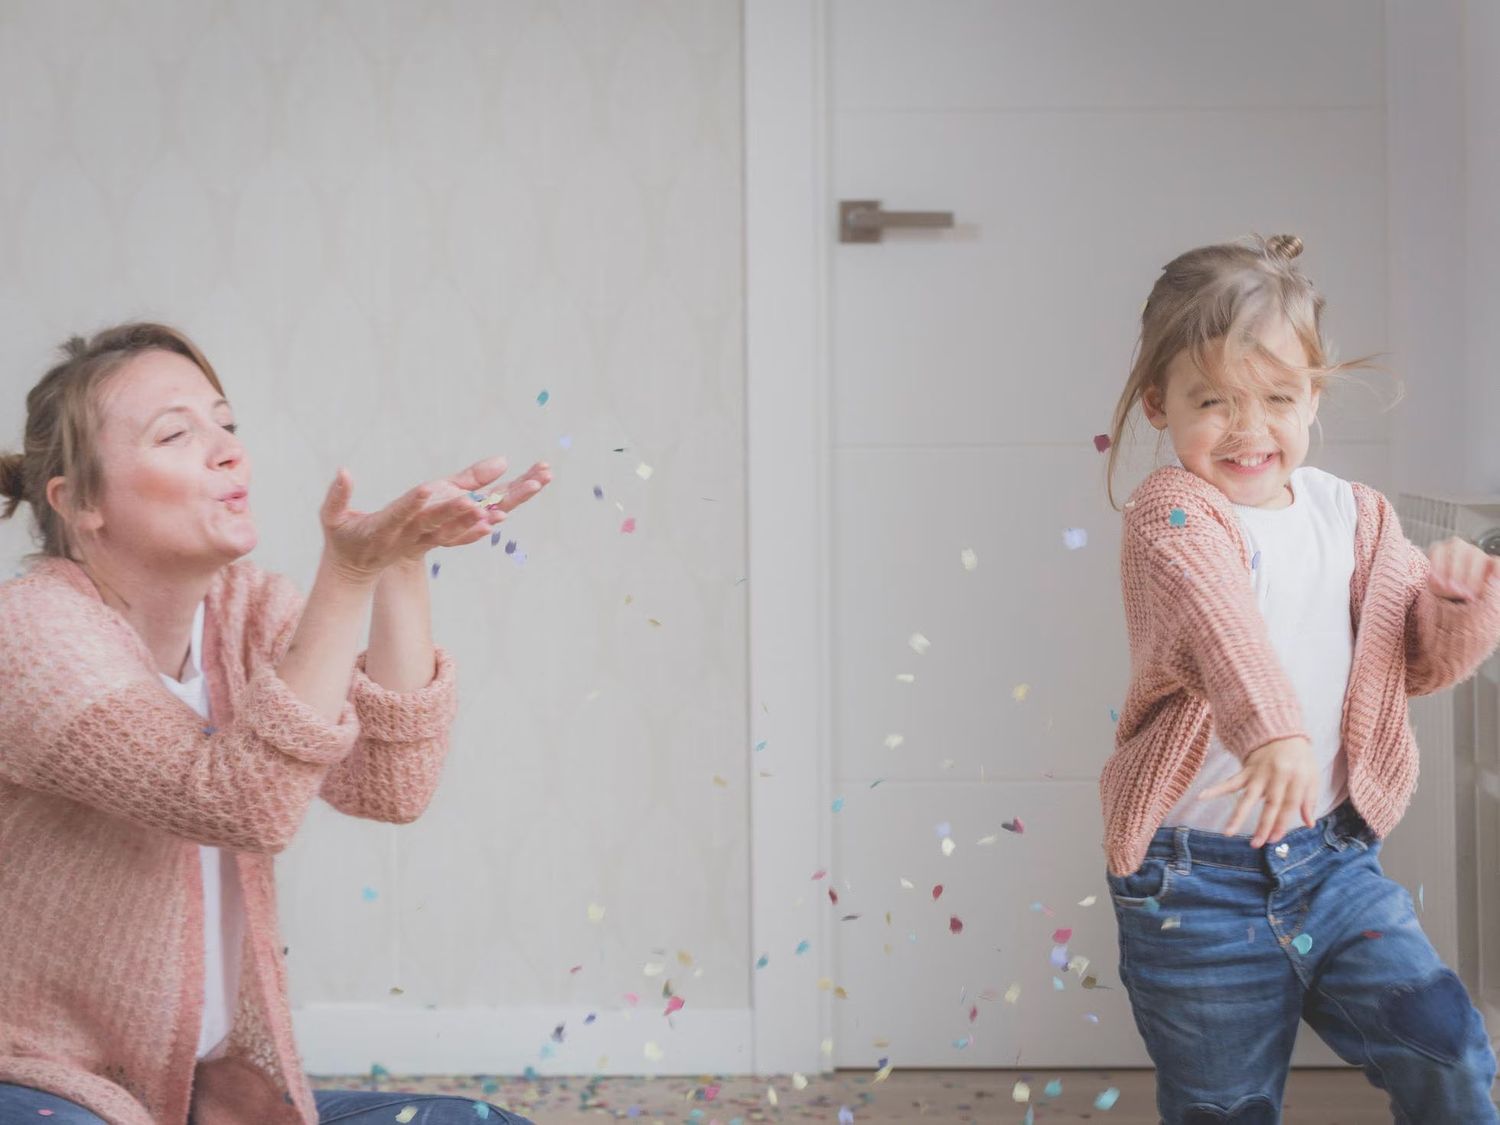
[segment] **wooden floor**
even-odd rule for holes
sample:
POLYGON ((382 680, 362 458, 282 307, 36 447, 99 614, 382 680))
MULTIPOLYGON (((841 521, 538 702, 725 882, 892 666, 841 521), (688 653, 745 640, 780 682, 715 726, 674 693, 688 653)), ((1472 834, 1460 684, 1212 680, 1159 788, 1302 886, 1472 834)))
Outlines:
MULTIPOLYGON (((579 1125, 613 1119, 703 1125, 792 1121, 839 1121, 845 1107, 856 1125, 885 1125, 923 1121, 947 1123, 1023 1123, 1029 1106, 1037 1123, 1093 1122, 1097 1125, 1159 1125, 1154 1108, 1154 1083, 1151 1071, 896 1071, 879 1084, 868 1071, 844 1071, 810 1078, 801 1090, 790 1076, 765 1079, 742 1077, 679 1079, 599 1078, 488 1078, 484 1076, 407 1078, 382 1076, 374 1088, 392 1092, 454 1094, 488 1102, 524 1114, 540 1125, 579 1125), (1111 1089, 1118 1093, 1108 1109, 1096 1108, 1096 1100, 1111 1089), (1029 1102, 1016 1101, 1017 1082, 1029 1085, 1029 1102), (1055 1098, 1045 1095, 1050 1082, 1062 1083, 1055 1098)), ((1282 1125, 1387 1125, 1392 1119, 1383 1093, 1369 1086, 1361 1074, 1350 1070, 1295 1070, 1287 1086, 1282 1125)), ((372 1088, 369 1077, 314 1078, 316 1088, 372 1088)))

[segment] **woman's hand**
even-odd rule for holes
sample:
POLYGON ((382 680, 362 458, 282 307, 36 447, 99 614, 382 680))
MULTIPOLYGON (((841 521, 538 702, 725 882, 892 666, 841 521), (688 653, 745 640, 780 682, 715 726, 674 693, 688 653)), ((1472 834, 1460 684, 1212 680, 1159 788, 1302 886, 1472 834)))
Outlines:
POLYGON ((485 498, 483 505, 471 495, 492 485, 505 471, 508 462, 502 457, 493 457, 476 463, 451 476, 416 486, 378 512, 363 512, 349 508, 353 485, 348 471, 340 469, 319 512, 331 565, 345 577, 365 581, 375 578, 388 567, 398 563, 418 561, 433 547, 462 546, 484 537, 516 507, 538 493, 551 479, 550 468, 541 462, 497 494, 485 498))
POLYGON ((1472 544, 1460 538, 1451 538, 1433 545, 1428 552, 1431 562, 1428 579, 1429 590, 1438 597, 1455 601, 1468 601, 1478 596, 1489 579, 1500 573, 1500 558, 1488 555, 1472 544))
POLYGON ((1243 769, 1231 778, 1199 794, 1198 800, 1208 800, 1239 790, 1241 794, 1224 834, 1234 836, 1257 802, 1264 799, 1264 807, 1251 841, 1252 848, 1279 841, 1300 819, 1309 828, 1315 824, 1314 810, 1320 791, 1320 772, 1309 741, 1303 738, 1274 740, 1248 755, 1243 769))

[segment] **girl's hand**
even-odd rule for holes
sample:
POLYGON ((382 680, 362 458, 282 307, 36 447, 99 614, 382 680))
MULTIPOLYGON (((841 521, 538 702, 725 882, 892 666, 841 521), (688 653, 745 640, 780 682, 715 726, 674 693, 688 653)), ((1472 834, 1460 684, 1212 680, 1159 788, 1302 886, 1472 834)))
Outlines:
POLYGON ((1242 792, 1225 833, 1234 836, 1257 802, 1264 799, 1264 808, 1251 841, 1252 848, 1279 841, 1299 818, 1309 828, 1315 824, 1314 811, 1320 788, 1320 775, 1310 742, 1303 738, 1289 738, 1268 743, 1247 756, 1244 768, 1233 777, 1199 794, 1198 800, 1207 800, 1237 791, 1242 792))
POLYGON ((483 507, 469 494, 484 489, 504 474, 507 464, 503 457, 493 457, 477 463, 453 475, 415 487, 378 512, 366 513, 349 508, 353 478, 341 468, 319 512, 331 561, 340 573, 358 580, 374 579, 390 565, 421 560, 430 548, 466 545, 486 536, 516 506, 535 495, 552 478, 548 466, 540 463, 483 507))
POLYGON ((1433 545, 1428 551, 1431 562, 1428 580, 1429 589, 1438 597, 1455 601, 1468 601, 1478 596, 1489 579, 1500 573, 1500 558, 1488 555, 1472 544, 1460 538, 1451 538, 1433 545))

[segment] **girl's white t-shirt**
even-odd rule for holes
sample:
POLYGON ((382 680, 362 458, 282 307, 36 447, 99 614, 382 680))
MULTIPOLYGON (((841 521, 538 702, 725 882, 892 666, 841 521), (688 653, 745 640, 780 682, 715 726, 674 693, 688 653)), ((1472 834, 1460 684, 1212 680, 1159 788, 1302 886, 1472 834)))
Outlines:
MULTIPOLYGON (((216 847, 199 845, 203 887, 205 959, 205 1002, 197 1052, 198 1059, 218 1057, 230 1031, 237 996, 244 929, 243 905, 233 855, 216 847)), ((201 657, 205 608, 201 602, 195 614, 190 650, 181 681, 162 674, 162 682, 174 695, 193 708, 207 724, 210 720, 210 704, 207 682, 202 670, 201 657)))
MULTIPOLYGON (((1325 816, 1348 797, 1346 760, 1341 743, 1343 706, 1352 662, 1354 639, 1349 588, 1355 565, 1356 503, 1350 483, 1319 469, 1305 466, 1295 470, 1290 479, 1294 502, 1287 508, 1271 509, 1233 505, 1252 558, 1251 583, 1276 654, 1293 685, 1322 778, 1315 816, 1325 816)), ((1225 832, 1239 796, 1236 792, 1208 801, 1199 801, 1196 794, 1236 775, 1244 766, 1213 733, 1204 763, 1185 796, 1165 816, 1163 827, 1182 826, 1217 833, 1225 832)), ((1252 835, 1259 823, 1260 804, 1240 827, 1239 834, 1252 835)))

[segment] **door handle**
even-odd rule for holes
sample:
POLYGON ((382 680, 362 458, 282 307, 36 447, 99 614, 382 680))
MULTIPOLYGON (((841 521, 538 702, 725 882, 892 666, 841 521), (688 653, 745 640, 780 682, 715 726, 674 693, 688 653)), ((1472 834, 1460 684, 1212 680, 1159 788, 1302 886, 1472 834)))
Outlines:
POLYGON ((953 212, 882 211, 880 201, 866 200, 842 200, 839 205, 839 241, 847 243, 872 243, 882 241, 883 231, 889 228, 923 228, 932 229, 951 228, 955 225, 953 212))

